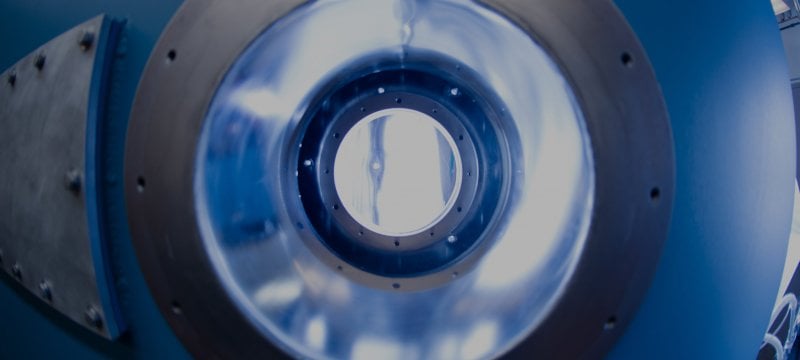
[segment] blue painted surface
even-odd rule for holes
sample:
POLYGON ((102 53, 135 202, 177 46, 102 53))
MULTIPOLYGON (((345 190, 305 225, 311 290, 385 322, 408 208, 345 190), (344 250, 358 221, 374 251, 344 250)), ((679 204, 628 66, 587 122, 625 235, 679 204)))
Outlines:
POLYGON ((102 216, 104 187, 104 168, 100 164, 105 154, 103 150, 103 138, 99 136, 103 131, 106 118, 106 104, 110 75, 117 44, 121 23, 104 18, 95 45, 95 64, 92 75, 86 124, 85 143, 85 166, 84 175, 86 206, 91 251, 98 291, 105 317, 103 323, 111 339, 116 339, 125 329, 125 323, 119 306, 113 279, 104 233, 104 217, 102 216))
POLYGON ((787 66, 776 22, 767 0, 740 0, 728 2, 687 0, 660 1, 616 0, 645 47, 662 87, 672 122, 676 153, 676 196, 670 236, 665 245, 656 275, 643 304, 633 322, 609 356, 615 359, 702 359, 754 359, 768 322, 779 284, 790 229, 794 170, 794 125, 787 66))
POLYGON ((112 69, 113 77, 109 88, 108 115, 103 121, 98 162, 105 174, 98 178, 101 203, 99 215, 105 226, 101 235, 106 237, 114 281, 120 302, 120 307, 129 330, 118 341, 112 342, 99 338, 40 304, 38 300, 21 290, 4 276, 0 277, 0 359, 65 357, 85 359, 104 358, 161 358, 180 359, 189 357, 157 310, 139 269, 130 238, 125 212, 122 187, 122 163, 125 134, 131 105, 140 76, 152 48, 170 17, 181 3, 176 0, 153 0, 135 1, 111 0, 72 1, 68 0, 32 1, 0 0, 0 68, 7 68, 36 48, 65 31, 101 13, 105 13, 117 19, 127 20, 112 69))
MULTIPOLYGON (((767 324, 779 281, 790 224, 794 148, 790 90, 779 35, 767 1, 743 0, 730 3, 708 0, 684 0, 664 1, 617 0, 648 52, 662 86, 673 123, 677 165, 677 191, 672 227, 654 282, 638 314, 609 357, 618 359, 663 358, 751 359, 755 355, 767 324)), ((137 264, 128 231, 121 187, 124 134, 137 82, 153 44, 180 1, 174 0, 0 1, 0 68, 5 68, 51 38, 102 12, 127 21, 114 67, 102 161, 106 169, 103 211, 116 288, 129 330, 117 343, 102 340, 44 307, 2 276, 0 287, 0 358, 49 358, 55 355, 72 358, 184 358, 188 357, 156 309, 137 264)))

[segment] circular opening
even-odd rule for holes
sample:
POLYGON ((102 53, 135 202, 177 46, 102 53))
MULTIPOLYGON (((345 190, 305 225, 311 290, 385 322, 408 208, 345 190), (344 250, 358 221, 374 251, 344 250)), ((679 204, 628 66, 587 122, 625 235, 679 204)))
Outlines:
POLYGON ((627 52, 623 52, 621 56, 621 61, 623 65, 627 67, 631 67, 633 64, 633 58, 631 54, 627 52))
POLYGON ((651 189, 650 196, 651 200, 655 202, 655 201, 659 200, 660 196, 660 189, 657 187, 655 187, 651 189))
POLYGON ((173 49, 172 49, 168 51, 167 57, 169 62, 171 62, 175 60, 177 55, 175 50, 173 49))
POLYGON ((137 179, 137 191, 141 193, 142 192, 143 192, 146 186, 146 181, 144 177, 140 176, 137 179))
POLYGON ((171 304, 171 309, 174 315, 182 315, 183 312, 182 307, 180 303, 176 301, 173 301, 171 304))
POLYGON ((617 321, 616 317, 614 316, 610 316, 604 324, 603 328, 605 329, 603 330, 611 330, 615 328, 617 321))
POLYGON ((361 119, 345 134, 335 157, 333 169, 335 187, 343 207, 356 221, 369 230, 384 235, 399 236, 419 233, 441 220, 452 207, 458 195, 462 179, 462 167, 461 158, 452 136, 436 120, 421 112, 404 108, 390 108, 371 114, 361 119))

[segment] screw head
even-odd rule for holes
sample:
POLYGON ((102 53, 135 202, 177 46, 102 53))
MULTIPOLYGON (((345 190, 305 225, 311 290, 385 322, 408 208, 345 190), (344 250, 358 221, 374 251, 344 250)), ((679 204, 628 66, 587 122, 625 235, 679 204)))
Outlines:
POLYGON ((51 287, 48 281, 44 280, 40 282, 39 287, 40 294, 42 298, 48 301, 52 301, 52 292, 51 287))
POLYGON ((88 306, 85 312, 85 319, 87 323, 97 329, 102 328, 102 318, 100 314, 94 306, 88 306))
POLYGON ((11 270, 12 275, 19 281, 23 280, 22 279, 22 271, 21 266, 17 263, 16 263, 12 265, 11 270))
POLYGON ((77 195, 80 193, 82 185, 82 178, 80 173, 78 170, 72 169, 65 174, 65 184, 68 190, 77 195))
POLYGON ((46 61, 46 58, 44 54, 37 54, 34 60, 34 64, 37 69, 37 70, 42 71, 46 61))
POLYGON ((83 32, 82 33, 79 39, 79 45, 83 51, 88 51, 92 47, 94 40, 94 34, 91 30, 87 30, 83 32))

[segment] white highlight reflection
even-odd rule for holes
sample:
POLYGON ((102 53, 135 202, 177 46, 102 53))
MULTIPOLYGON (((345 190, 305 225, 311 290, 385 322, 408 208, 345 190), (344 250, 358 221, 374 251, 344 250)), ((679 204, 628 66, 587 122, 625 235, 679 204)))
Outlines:
POLYGON ((402 235, 418 233, 437 222, 452 208, 462 181, 461 159, 453 139, 437 121, 420 112, 408 109, 395 108, 380 111, 366 117, 354 126, 344 137, 335 158, 334 171, 335 186, 345 208, 357 221, 370 230, 387 235, 402 235))
POLYGON ((496 323, 492 321, 485 321, 476 325, 465 339, 461 350, 461 354, 459 358, 466 359, 471 359, 482 358, 488 355, 491 350, 495 347, 498 337, 498 327, 496 323))
POLYGON ((293 280, 285 280, 281 281, 275 281, 267 283, 255 292, 254 299, 259 306, 272 307, 284 306, 294 301, 302 294, 303 286, 299 281, 293 280))
POLYGON ((315 349, 324 349, 324 347, 328 337, 326 323, 325 318, 321 316, 317 316, 310 320, 306 329, 305 337, 305 341, 307 345, 315 349))

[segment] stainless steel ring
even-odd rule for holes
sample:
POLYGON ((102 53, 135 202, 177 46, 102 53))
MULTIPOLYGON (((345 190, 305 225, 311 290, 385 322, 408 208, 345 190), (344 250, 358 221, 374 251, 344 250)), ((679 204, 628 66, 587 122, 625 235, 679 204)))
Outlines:
MULTIPOLYGON (((648 282, 666 234, 672 200, 674 170, 670 130, 661 94, 643 51, 626 22, 611 3, 511 2, 476 4, 462 1, 410 2, 228 2, 196 1, 185 3, 163 35, 143 76, 132 114, 126 157, 126 195, 134 240, 147 280, 171 326, 192 352, 227 357, 286 354, 311 358, 367 357, 377 352, 385 356, 479 358, 509 354, 577 356, 604 352, 633 313, 648 282), (293 156, 292 139, 318 88, 362 58, 390 50, 400 57, 408 48, 446 54, 477 74, 499 100, 512 130, 506 160, 507 201, 498 201, 501 210, 485 231, 492 240, 469 261, 458 261, 439 276, 447 276, 409 293, 367 284, 343 275, 297 236, 298 223, 283 196, 291 192, 280 178, 295 171, 300 162, 279 160, 293 156), (353 19, 366 11, 371 17, 353 19), (179 316, 170 310, 179 303, 179 316)), ((369 269, 358 269, 376 281, 385 277, 369 269)))

